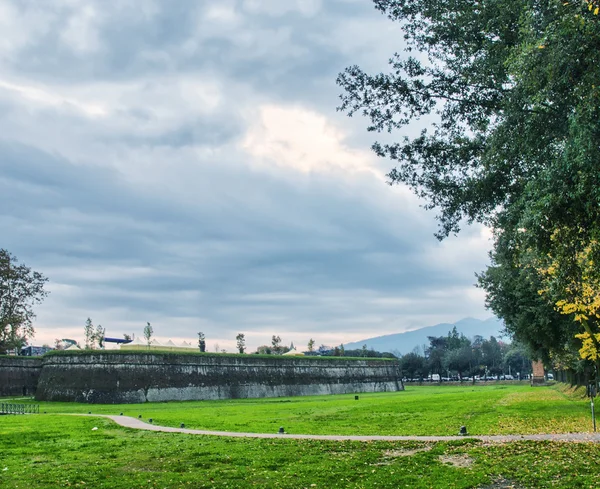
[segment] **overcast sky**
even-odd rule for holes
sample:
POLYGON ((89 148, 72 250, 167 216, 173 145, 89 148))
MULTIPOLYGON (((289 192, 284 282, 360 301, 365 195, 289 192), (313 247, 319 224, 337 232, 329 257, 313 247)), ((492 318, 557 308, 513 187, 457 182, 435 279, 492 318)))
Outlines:
POLYGON ((198 331, 205 332, 209 351, 218 345, 233 351, 236 333, 245 332, 249 348, 268 343, 275 333, 287 344, 306 345, 309 338, 330 345, 472 317, 490 317, 473 273, 484 269, 490 244, 485 228, 473 226, 439 244, 435 237, 436 219, 408 189, 385 184, 391 162, 376 158, 368 148, 377 136, 366 131, 367 120, 335 112, 341 90, 334 82, 338 73, 354 63, 369 71, 385 71, 388 58, 403 45, 400 28, 375 10, 370 0, 52 0, 3 0, 0 6, 0 246, 49 278, 50 295, 37 311, 35 344, 53 343, 55 338, 82 339, 86 317, 105 326, 108 336, 139 335, 149 320, 158 339, 195 339, 198 331))

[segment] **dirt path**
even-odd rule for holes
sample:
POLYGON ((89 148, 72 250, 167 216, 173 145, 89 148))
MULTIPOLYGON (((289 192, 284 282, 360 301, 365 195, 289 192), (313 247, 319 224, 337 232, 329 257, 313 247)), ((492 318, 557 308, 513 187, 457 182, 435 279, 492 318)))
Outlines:
POLYGON ((216 431, 168 427, 154 425, 132 417, 115 415, 83 415, 109 418, 122 427, 160 432, 183 433, 197 435, 251 438, 292 439, 300 439, 346 441, 415 441, 430 442, 456 440, 461 440, 467 438, 477 439, 485 442, 502 443, 527 440, 540 441, 581 442, 589 442, 600 443, 600 433, 576 433, 554 434, 520 435, 486 435, 452 436, 383 436, 371 435, 361 436, 339 435, 320 435, 251 433, 216 431))

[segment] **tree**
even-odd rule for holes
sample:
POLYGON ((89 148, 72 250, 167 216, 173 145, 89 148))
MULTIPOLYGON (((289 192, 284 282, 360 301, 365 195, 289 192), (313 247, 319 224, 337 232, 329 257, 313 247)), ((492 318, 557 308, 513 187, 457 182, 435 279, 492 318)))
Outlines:
POLYGON ((279 336, 273 335, 272 338, 272 353, 275 354, 281 354, 283 353, 281 345, 281 339, 279 336))
POLYGON ((150 346, 152 339, 153 333, 153 329, 150 322, 147 322, 147 324, 144 328, 143 333, 145 339, 148 346, 150 346))
MULTIPOLYGON (((370 119, 369 131, 396 131, 422 117, 438 114, 430 129, 397 142, 373 144, 376 155, 389 158, 397 165, 388 174, 390 184, 405 183, 426 201, 426 208, 437 208, 440 224, 439 239, 459 231, 462 220, 485 223, 495 229, 495 251, 506 245, 516 251, 513 262, 496 261, 492 279, 482 281, 483 288, 493 287, 493 302, 507 301, 512 292, 503 280, 520 282, 519 310, 504 318, 508 328, 548 357, 564 347, 564 323, 543 323, 553 314, 544 310, 543 319, 530 328, 524 322, 526 302, 534 302, 538 312, 570 299, 564 287, 554 287, 550 306, 534 301, 528 292, 529 280, 547 282, 542 272, 547 256, 569 258, 555 261, 563 285, 577 281, 577 267, 571 267, 574 257, 600 238, 600 173, 597 166, 600 159, 600 50, 600 25, 596 0, 585 2, 519 2, 515 0, 434 2, 430 0, 373 0, 377 9, 402 25, 407 52, 391 57, 391 73, 371 75, 352 65, 337 77, 344 92, 340 109, 351 115, 361 112, 370 119), (530 256, 540 260, 537 277, 529 271, 518 273, 528 266, 530 256), (553 330, 548 338, 536 340, 534 330, 553 330)), ((600 250, 592 252, 596 264, 600 250)))
POLYGON ((470 369, 470 365, 468 357, 467 358, 463 357, 462 353, 458 348, 453 350, 448 350, 445 354, 442 360, 442 367, 449 377, 451 372, 455 372, 462 377, 462 374, 470 369))
POLYGON ((38 272, 32 270, 24 264, 18 264, 17 258, 4 249, 0 249, 0 354, 10 349, 19 349, 26 344, 27 340, 35 335, 33 320, 36 316, 33 311, 34 306, 41 303, 49 293, 43 289, 48 279, 38 272))
POLYGON ((503 359, 501 347, 495 336, 491 336, 489 340, 484 340, 482 347, 483 356, 482 360, 487 369, 488 372, 497 375, 502 373, 502 367, 503 359))
POLYGON ((531 373, 532 367, 531 356, 527 348, 522 344, 518 342, 513 342, 507 350, 503 359, 504 367, 504 371, 516 376, 517 375, 524 376, 531 373))
MULTIPOLYGON (((203 332, 198 332, 198 344, 200 352, 203 353, 205 352, 206 348, 205 336, 203 332)), ((218 345, 217 347, 217 352, 218 350, 218 345)))
POLYGON ((578 331, 577 325, 568 317, 561 314, 555 306, 556 299, 548 293, 540 294, 540 291, 548 288, 547 282, 539 269, 539 254, 521 242, 521 232, 497 231, 495 250, 490 254, 491 264, 486 271, 478 275, 478 285, 486 290, 486 305, 499 317, 504 318, 506 329, 514 339, 527 346, 535 359, 540 359, 549 365, 556 356, 562 356, 565 350, 575 351, 579 348, 575 336, 578 331))
POLYGON ((95 329, 91 319, 88 317, 85 324, 84 329, 84 337, 85 349, 93 349, 95 329))
POLYGON ((236 337, 237 347, 239 353, 242 354, 245 352, 245 336, 243 333, 239 333, 236 337))
POLYGON ((313 352, 314 351, 315 341, 314 339, 310 338, 310 339, 307 346, 309 352, 313 352))
POLYGON ((600 277, 596 260, 599 253, 600 243, 595 239, 584 248, 573 253, 559 253, 553 256, 549 254, 544 258, 550 265, 541 269, 548 279, 548 288, 541 291, 541 293, 560 298, 555 304, 560 313, 571 316, 574 321, 582 327, 583 332, 574 336, 582 342, 579 351, 581 358, 595 362, 596 378, 596 388, 600 388, 600 277), (564 273, 565 269, 569 269, 569 273, 564 273))
POLYGON ((443 336, 437 337, 429 336, 428 339, 430 343, 429 347, 425 350, 425 356, 427 360, 427 367, 430 372, 440 375, 443 374, 444 366, 444 357, 449 348, 447 346, 448 342, 448 338, 443 336))
POLYGON ((400 362, 400 366, 403 374, 410 379, 419 378, 423 378, 427 373, 425 370, 425 358, 416 353, 412 352, 401 357, 400 362))
POLYGON ((93 338, 93 345, 97 343, 98 349, 102 349, 104 345, 105 332, 107 331, 100 325, 98 325, 94 333, 93 338))

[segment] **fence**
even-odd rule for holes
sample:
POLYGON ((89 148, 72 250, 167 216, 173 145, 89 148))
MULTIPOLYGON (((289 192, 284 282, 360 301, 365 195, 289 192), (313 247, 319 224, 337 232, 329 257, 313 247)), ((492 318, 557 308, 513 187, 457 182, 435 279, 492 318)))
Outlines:
POLYGON ((33 404, 26 404, 4 403, 0 403, 0 415, 15 414, 39 414, 39 405, 33 404))

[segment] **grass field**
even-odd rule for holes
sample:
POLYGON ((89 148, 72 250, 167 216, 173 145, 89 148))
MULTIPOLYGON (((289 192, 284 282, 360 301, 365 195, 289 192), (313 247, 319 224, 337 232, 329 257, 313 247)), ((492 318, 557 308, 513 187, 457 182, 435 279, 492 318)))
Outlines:
MULTIPOLYGON (((88 412, 90 405, 43 404, 46 415, 0 416, 0 487, 40 489, 65 487, 94 488, 186 488, 190 487, 343 488, 474 488, 599 487, 600 446, 588 443, 523 442, 493 445, 470 440, 432 443, 402 442, 333 442, 329 441, 237 439, 137 431, 121 428, 106 419, 49 414, 61 411, 88 412)), ((426 427, 435 427, 439 420, 470 414, 469 432, 475 425, 483 433, 512 432, 537 417, 544 418, 529 433, 553 425, 561 416, 560 426, 576 426, 577 418, 586 425, 572 431, 584 431, 589 428, 588 403, 575 394, 555 388, 492 387, 474 389, 459 387, 412 387, 404 393, 361 396, 358 402, 348 396, 250 401, 175 403, 129 406, 123 408, 125 414, 154 415, 156 423, 175 424, 184 421, 191 427, 260 431, 305 416, 311 421, 298 420, 296 432, 335 432, 347 434, 377 432, 379 428, 397 424, 403 434, 426 434, 426 427), (402 416, 393 416, 393 407, 417 415, 419 403, 423 404, 422 415, 409 422, 402 416), (279 415, 275 424, 260 417, 279 415)), ((118 413, 121 406, 95 406, 91 411, 118 413)), ((457 420, 437 433, 451 431, 452 435, 463 420, 457 420)))
POLYGON ((527 385, 495 385, 489 386, 409 386, 406 391, 393 393, 360 394, 358 402, 350 395, 216 401, 180 402, 115 405, 97 405, 66 403, 41 403, 41 410, 50 413, 86 413, 121 414, 152 419, 155 424, 178 427, 182 421, 188 428, 275 433, 282 425, 289 433, 316 434, 380 435, 455 435, 463 424, 473 434, 523 434, 590 431, 592 427, 587 400, 556 388, 532 388, 527 385))

